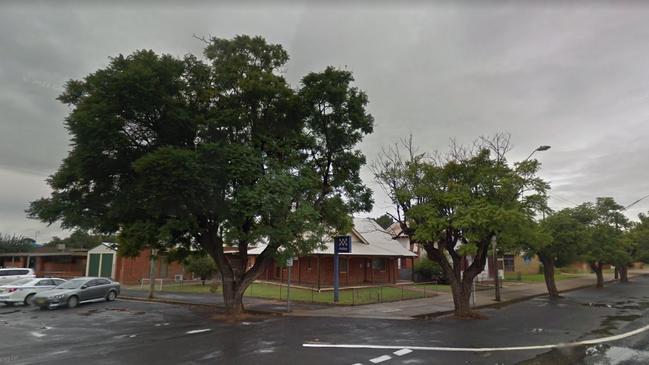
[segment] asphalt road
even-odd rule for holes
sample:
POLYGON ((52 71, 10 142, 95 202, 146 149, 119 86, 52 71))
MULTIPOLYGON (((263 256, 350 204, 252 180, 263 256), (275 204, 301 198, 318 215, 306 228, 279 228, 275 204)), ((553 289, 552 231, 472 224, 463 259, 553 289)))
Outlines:
POLYGON ((76 308, 47 311, 22 307, 0 307, 0 364, 310 364, 553 364, 649 364, 649 331, 617 341, 599 345, 586 345, 557 350, 537 350, 465 352, 409 350, 412 346, 431 347, 511 347, 571 342, 604 337, 629 331, 649 324, 649 278, 642 277, 627 285, 613 284, 603 290, 589 289, 573 292, 555 303, 542 298, 482 312, 490 319, 469 321, 444 318, 429 320, 390 320, 252 316, 247 320, 234 323, 221 320, 216 313, 204 308, 126 301, 85 304, 76 308), (395 346, 389 349, 375 348, 303 348, 305 344, 347 344, 395 346))

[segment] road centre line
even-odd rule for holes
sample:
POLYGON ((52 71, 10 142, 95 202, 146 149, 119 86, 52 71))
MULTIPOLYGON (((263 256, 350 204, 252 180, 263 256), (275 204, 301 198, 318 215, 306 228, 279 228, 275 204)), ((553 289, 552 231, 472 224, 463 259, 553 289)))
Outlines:
POLYGON ((399 350, 393 352, 394 355, 398 356, 402 356, 412 352, 412 350, 408 348, 403 348, 399 350))
POLYGON ((383 362, 391 359, 391 356, 387 355, 383 355, 369 360, 370 362, 374 363, 374 364, 383 362))
POLYGON ((647 325, 631 331, 616 335, 593 339, 574 342, 543 345, 505 347, 445 347, 435 346, 431 347, 423 346, 400 346, 380 345, 358 344, 338 344, 316 343, 305 343, 302 347, 317 348, 342 348, 365 349, 389 349, 393 350, 406 349, 424 351, 438 351, 461 352, 483 352, 506 351, 536 350, 543 349, 564 348, 585 345, 591 345, 614 341, 633 336, 649 330, 649 325, 647 325))

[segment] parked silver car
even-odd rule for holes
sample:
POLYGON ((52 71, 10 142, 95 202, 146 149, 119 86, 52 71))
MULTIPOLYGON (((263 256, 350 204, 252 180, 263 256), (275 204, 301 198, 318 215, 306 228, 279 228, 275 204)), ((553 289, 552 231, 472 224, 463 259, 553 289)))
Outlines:
POLYGON ((51 290, 39 293, 35 295, 32 302, 42 309, 54 308, 62 306, 67 306, 74 309, 80 303, 103 300, 112 301, 120 294, 120 284, 105 278, 89 277, 71 279, 51 290))
POLYGON ((52 289, 65 282, 65 279, 53 278, 24 278, 11 282, 11 284, 0 286, 0 302, 10 306, 18 303, 22 303, 26 305, 30 305, 36 293, 47 291, 52 289))

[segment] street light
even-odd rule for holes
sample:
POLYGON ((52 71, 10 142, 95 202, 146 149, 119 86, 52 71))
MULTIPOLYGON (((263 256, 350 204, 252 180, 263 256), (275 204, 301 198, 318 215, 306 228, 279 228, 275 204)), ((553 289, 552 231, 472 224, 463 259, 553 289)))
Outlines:
POLYGON ((538 151, 538 152, 550 150, 549 149, 552 147, 548 145, 541 145, 531 152, 529 156, 524 160, 522 161, 524 162, 530 159, 534 153, 538 151))
MULTIPOLYGON (((495 293, 495 301, 501 301, 500 289, 499 270, 498 260, 497 253, 497 239, 495 235, 492 237, 493 249, 494 275, 495 293)), ((529 160, 536 151, 540 152, 549 150, 552 147, 548 145, 541 145, 533 150, 527 158, 522 162, 525 162, 529 160)))

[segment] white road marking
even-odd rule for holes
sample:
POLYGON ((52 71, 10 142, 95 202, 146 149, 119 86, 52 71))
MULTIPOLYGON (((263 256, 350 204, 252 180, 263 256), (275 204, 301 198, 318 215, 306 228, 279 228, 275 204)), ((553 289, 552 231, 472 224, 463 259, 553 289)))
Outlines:
POLYGON ((38 338, 46 336, 45 334, 37 332, 31 332, 31 335, 38 338))
POLYGON ((412 350, 408 348, 405 348, 398 350, 392 353, 397 356, 402 356, 408 354, 412 352, 412 350))
POLYGON ((185 332, 188 334, 193 334, 207 332, 211 331, 211 329, 201 329, 197 330, 192 330, 185 332))
POLYGON ((380 363, 391 359, 392 358, 388 355, 384 355, 368 360, 371 362, 377 364, 375 363, 380 363))
POLYGON ((407 346, 372 345, 356 344, 338 344, 316 343, 305 343, 302 347, 321 348, 343 348, 366 349, 386 349, 395 350, 407 348, 411 350, 430 351, 470 352, 514 351, 547 349, 571 347, 583 345, 591 345, 614 341, 633 336, 649 330, 649 324, 637 329, 617 335, 588 340, 574 342, 543 345, 504 347, 447 347, 407 346))

